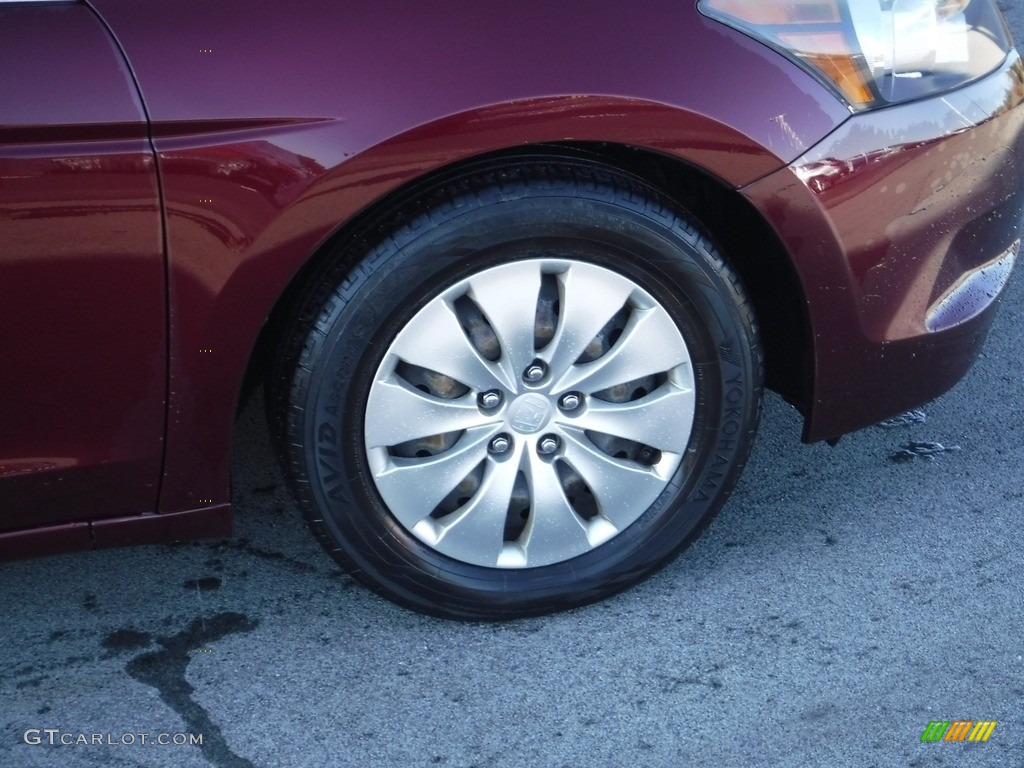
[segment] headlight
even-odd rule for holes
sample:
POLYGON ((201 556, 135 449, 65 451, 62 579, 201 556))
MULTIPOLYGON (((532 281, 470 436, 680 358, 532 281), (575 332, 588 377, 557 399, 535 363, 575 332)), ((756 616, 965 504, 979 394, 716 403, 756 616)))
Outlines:
POLYGON ((1012 46, 1006 25, 993 0, 700 0, 698 6, 705 14, 760 39, 791 58, 835 90, 855 110, 903 102, 956 88, 990 73, 1001 65, 1012 46))

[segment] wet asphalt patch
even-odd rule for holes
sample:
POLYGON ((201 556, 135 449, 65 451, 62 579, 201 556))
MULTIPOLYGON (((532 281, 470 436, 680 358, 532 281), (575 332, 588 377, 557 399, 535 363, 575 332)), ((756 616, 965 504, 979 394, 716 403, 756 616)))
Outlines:
MULTIPOLYGON (((236 612, 222 612, 207 619, 197 618, 186 629, 170 636, 155 638, 161 649, 139 655, 128 662, 125 669, 132 678, 157 690, 161 700, 179 714, 188 732, 203 734, 203 740, 200 749, 204 757, 217 768, 256 768, 252 762, 234 753, 227 744, 219 726, 215 724, 207 710, 192 698, 195 689, 186 680, 186 670, 194 652, 209 644, 232 634, 250 632, 258 626, 258 621, 236 612)), ((120 630, 121 639, 114 641, 110 639, 119 632, 108 635, 104 642, 122 643, 130 630, 120 630)))
POLYGON ((936 457, 942 454, 958 452, 962 449, 958 445, 946 446, 938 442, 922 441, 910 441, 902 445, 900 449, 888 457, 895 463, 907 463, 919 459, 926 461, 934 461, 936 457))
POLYGON ((925 411, 919 409, 915 409, 904 413, 892 418, 881 421, 877 426, 883 429, 893 429, 927 423, 927 415, 925 411))
MULTIPOLYGON (((955 453, 962 450, 960 446, 956 445, 947 446, 942 443, 933 441, 913 440, 902 443, 899 449, 889 455, 889 460, 894 463, 908 463, 920 460, 931 463, 938 456, 948 453, 955 453)), ((886 430, 903 429, 910 428, 928 423, 926 411, 915 409, 877 423, 876 427, 886 430)))
POLYGON ((101 644, 107 651, 103 658, 109 658, 123 652, 138 650, 149 646, 152 642, 151 634, 132 629, 121 629, 110 633, 104 638, 101 644))

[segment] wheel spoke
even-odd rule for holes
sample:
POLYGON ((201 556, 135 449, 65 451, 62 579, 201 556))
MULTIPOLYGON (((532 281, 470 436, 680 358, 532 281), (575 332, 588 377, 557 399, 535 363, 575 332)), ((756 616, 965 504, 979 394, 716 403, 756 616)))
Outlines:
POLYGON ((530 488, 532 504, 529 518, 521 539, 521 544, 527 563, 531 567, 553 563, 578 555, 590 548, 587 536, 587 524, 572 508, 565 494, 553 465, 530 453, 527 465, 527 481, 530 488))
POLYGON ((368 401, 365 433, 367 448, 386 447, 425 437, 464 430, 490 423, 498 423, 495 418, 481 414, 474 396, 468 395, 450 401, 425 393, 399 380, 393 379, 375 382, 368 401))
POLYGON ((666 312, 659 307, 649 309, 635 310, 617 343, 605 355, 591 362, 573 366, 554 385, 557 390, 577 389, 587 392, 593 392, 650 375, 666 372, 690 360, 679 330, 666 312))
POLYGON ((634 441, 650 447, 682 454, 689 439, 695 404, 693 391, 668 384, 640 399, 626 403, 610 403, 594 398, 590 399, 585 413, 572 420, 572 426, 634 441))
POLYGON ((580 476, 590 489, 597 503, 600 514, 620 531, 635 521, 653 502, 665 487, 665 479, 653 468, 643 467, 634 463, 612 458, 594 447, 582 432, 567 432, 564 447, 564 459, 580 476))
POLYGON ((453 513, 437 525, 438 550, 458 559, 466 559, 468 554, 478 561, 497 566, 504 544, 503 536, 508 509, 519 466, 518 455, 513 455, 501 462, 490 462, 483 480, 475 496, 461 509, 453 513))
POLYGON ((433 301, 421 310, 399 335, 390 351, 405 362, 446 375, 472 388, 481 391, 503 384, 499 371, 480 355, 465 334, 453 309, 445 301, 433 301))
POLYGON ((605 270, 600 270, 586 265, 576 264, 560 276, 562 291, 559 321, 554 338, 544 353, 555 377, 570 368, 605 325, 623 306, 635 288, 629 281, 605 270))
POLYGON ((514 385, 534 357, 534 345, 537 304, 541 283, 540 262, 528 261, 508 265, 499 272, 484 272, 470 280, 470 295, 485 315, 501 345, 502 355, 498 362, 504 371, 510 385, 514 385))
POLYGON ((384 470, 374 474, 378 489, 385 498, 391 511, 402 524, 411 529, 421 520, 429 515, 437 506, 469 473, 486 456, 486 440, 497 431, 495 427, 489 425, 468 430, 454 446, 443 453, 428 458, 414 459, 392 457, 384 470))

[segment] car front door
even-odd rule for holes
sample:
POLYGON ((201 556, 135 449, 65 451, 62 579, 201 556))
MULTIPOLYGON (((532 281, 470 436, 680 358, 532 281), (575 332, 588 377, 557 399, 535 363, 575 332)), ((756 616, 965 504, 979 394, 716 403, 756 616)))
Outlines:
POLYGON ((103 24, 85 4, 0 2, 0 222, 0 532, 25 529, 47 524, 140 514, 155 510, 161 468, 167 382, 166 305, 161 216, 156 168, 144 111, 131 72, 103 24))

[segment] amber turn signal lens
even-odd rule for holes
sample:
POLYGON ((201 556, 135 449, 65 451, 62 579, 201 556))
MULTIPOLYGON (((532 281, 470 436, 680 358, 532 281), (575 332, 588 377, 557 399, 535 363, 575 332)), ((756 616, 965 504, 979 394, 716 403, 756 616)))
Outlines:
POLYGON ((866 106, 871 104, 875 98, 861 65, 853 55, 843 50, 846 43, 842 33, 811 34, 779 35, 780 39, 792 45, 798 56, 805 60, 832 81, 838 87, 849 102, 855 106, 866 106))
POLYGON ((766 2, 762 0, 707 0, 701 5, 707 10, 732 17, 744 27, 772 27, 770 36, 833 83, 853 107, 863 107, 872 104, 875 98, 861 60, 857 56, 859 49, 855 39, 851 39, 842 24, 842 16, 837 0, 787 0, 780 2, 766 2))

